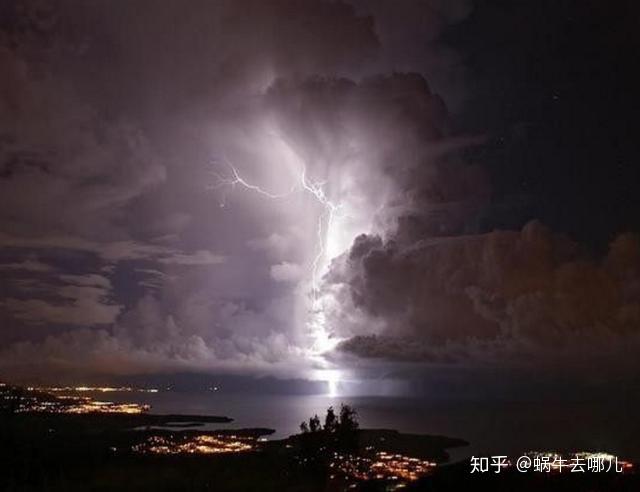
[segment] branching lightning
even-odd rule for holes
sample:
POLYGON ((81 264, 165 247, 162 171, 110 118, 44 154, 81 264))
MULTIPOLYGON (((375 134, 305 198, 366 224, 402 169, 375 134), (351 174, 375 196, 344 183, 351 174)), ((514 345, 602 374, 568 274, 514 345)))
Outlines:
MULTIPOLYGON (((216 177, 217 182, 209 186, 209 189, 216 189, 228 186, 234 188, 238 185, 272 199, 276 199, 285 198, 295 192, 298 186, 296 182, 289 192, 279 194, 269 193, 258 186, 249 183, 242 178, 235 167, 231 163, 227 162, 232 174, 231 178, 222 175, 215 171, 211 173, 216 177)), ((224 206, 224 201, 222 205, 224 206)))
MULTIPOLYGON (((326 327, 326 317, 322 304, 322 298, 320 290, 320 280, 323 261, 327 250, 325 243, 336 218, 341 212, 341 205, 330 200, 324 189, 325 182, 313 181, 307 177, 307 168, 303 165, 297 178, 289 191, 282 193, 273 193, 245 180, 231 162, 224 160, 230 171, 230 176, 225 176, 215 171, 212 172, 216 180, 209 188, 214 189, 229 187, 233 189, 238 186, 254 192, 268 199, 282 199, 288 197, 297 192, 303 192, 308 194, 321 205, 323 210, 318 219, 316 252, 312 262, 311 287, 312 306, 308 322, 308 326, 313 337, 313 345, 310 349, 310 357, 322 368, 315 372, 317 377, 326 380, 328 395, 332 397, 337 396, 340 383, 340 370, 327 368, 327 362, 322 355, 335 348, 339 340, 331 337, 326 327)), ((225 206, 223 201, 220 206, 225 206)))
MULTIPOLYGON (((317 309, 320 296, 319 280, 321 263, 325 254, 325 233, 330 230, 335 218, 340 212, 340 205, 334 203, 327 197, 323 187, 327 183, 308 180, 306 166, 302 167, 297 182, 294 183, 289 191, 282 193, 274 193, 264 190, 259 186, 246 181, 229 161, 225 159, 225 163, 229 167, 231 175, 227 177, 215 171, 211 171, 216 179, 215 183, 209 186, 210 189, 218 189, 224 187, 234 188, 239 186, 257 193, 269 199, 280 199, 288 197, 300 190, 312 196, 324 209, 318 220, 317 229, 317 239, 316 254, 312 262, 312 290, 313 308, 317 309)), ((221 205, 224 206, 224 200, 221 205)))

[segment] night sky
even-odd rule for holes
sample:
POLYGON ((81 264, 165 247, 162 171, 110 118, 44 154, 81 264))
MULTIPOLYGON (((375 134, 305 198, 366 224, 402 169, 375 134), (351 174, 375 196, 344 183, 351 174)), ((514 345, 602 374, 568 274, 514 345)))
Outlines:
POLYGON ((463 22, 451 28, 444 39, 461 54, 468 73, 468 98, 455 121, 456 129, 487 134, 487 144, 475 156, 491 174, 494 206, 482 226, 512 228, 533 217, 602 253, 617 233, 640 230, 640 206, 635 186, 639 179, 635 113, 640 103, 638 93, 638 45, 637 22, 640 12, 636 2, 559 1, 523 2, 476 2, 474 12, 463 22))
POLYGON ((252 379, 326 381, 330 393, 403 394, 455 381, 455 389, 473 380, 529 384, 636 384, 640 317, 640 214, 638 142, 640 9, 635 2, 430 0, 401 2, 281 0, 205 1, 40 1, 1 1, 0 7, 0 376, 17 381, 84 381, 185 374, 252 379))

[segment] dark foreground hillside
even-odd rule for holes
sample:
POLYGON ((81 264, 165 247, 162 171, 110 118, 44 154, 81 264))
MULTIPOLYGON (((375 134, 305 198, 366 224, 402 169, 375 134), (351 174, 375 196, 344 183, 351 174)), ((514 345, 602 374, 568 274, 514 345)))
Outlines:
MULTIPOLYGON (((171 454, 134 452, 136 444, 149 442, 162 444, 187 442, 189 436, 206 435, 206 431, 184 430, 130 429, 128 417, 99 415, 6 414, 0 418, 0 491, 139 491, 326 491, 349 490, 392 490, 388 481, 372 480, 349 482, 338 479, 331 460, 323 459, 326 442, 319 433, 317 437, 296 436, 284 441, 262 442, 258 438, 269 433, 268 428, 210 432, 219 438, 222 432, 233 433, 232 438, 256 444, 249 452, 210 454, 171 454)), ((433 471, 407 486, 404 490, 425 491, 527 491, 634 492, 640 490, 640 477, 636 474, 598 474, 553 476, 541 474, 524 475, 508 470, 500 474, 470 474, 468 463, 434 466, 433 471)), ((389 452, 412 451, 436 462, 446 459, 445 448, 465 443, 443 437, 407 436, 391 431, 357 430, 359 453, 382 443, 388 443, 389 452)))

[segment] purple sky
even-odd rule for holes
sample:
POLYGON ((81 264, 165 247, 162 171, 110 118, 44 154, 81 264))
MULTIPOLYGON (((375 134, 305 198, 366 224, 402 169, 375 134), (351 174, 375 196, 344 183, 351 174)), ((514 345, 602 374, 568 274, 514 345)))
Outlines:
POLYGON ((394 379, 449 367, 507 368, 612 377, 634 369, 639 311, 640 246, 636 235, 621 233, 598 259, 565 235, 532 219, 506 231, 479 231, 470 225, 491 201, 492 181, 486 170, 465 158, 465 150, 484 144, 486 134, 452 132, 451 117, 463 109, 471 88, 463 56, 437 39, 447 27, 464 21, 474 9, 468 1, 383 2, 379 1, 329 2, 282 0, 163 2, 22 1, 5 8, 7 21, 0 25, 0 270, 0 375, 20 379, 49 379, 189 371, 329 380, 335 386, 395 374, 394 379))

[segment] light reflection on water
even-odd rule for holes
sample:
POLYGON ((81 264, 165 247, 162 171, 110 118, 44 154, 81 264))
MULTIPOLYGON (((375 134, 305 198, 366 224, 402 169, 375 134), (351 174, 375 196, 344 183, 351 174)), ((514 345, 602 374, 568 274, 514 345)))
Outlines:
POLYGON ((640 424, 631 407, 610 402, 592 403, 547 403, 454 401, 387 398, 379 397, 331 397, 324 395, 250 395, 242 394, 161 392, 156 394, 133 393, 111 394, 110 399, 116 401, 130 401, 152 404, 152 413, 167 413, 228 416, 235 420, 229 424, 209 424, 198 428, 205 429, 256 427, 274 428, 277 432, 269 439, 278 439, 299 432, 299 423, 317 413, 322 419, 327 407, 331 405, 338 408, 342 402, 354 406, 358 411, 362 427, 396 429, 403 432, 438 435, 461 438, 471 442, 471 446, 449 452, 456 459, 473 454, 514 454, 531 449, 578 449, 605 450, 622 457, 636 459, 640 457, 640 443, 633 437, 640 435, 640 424))

